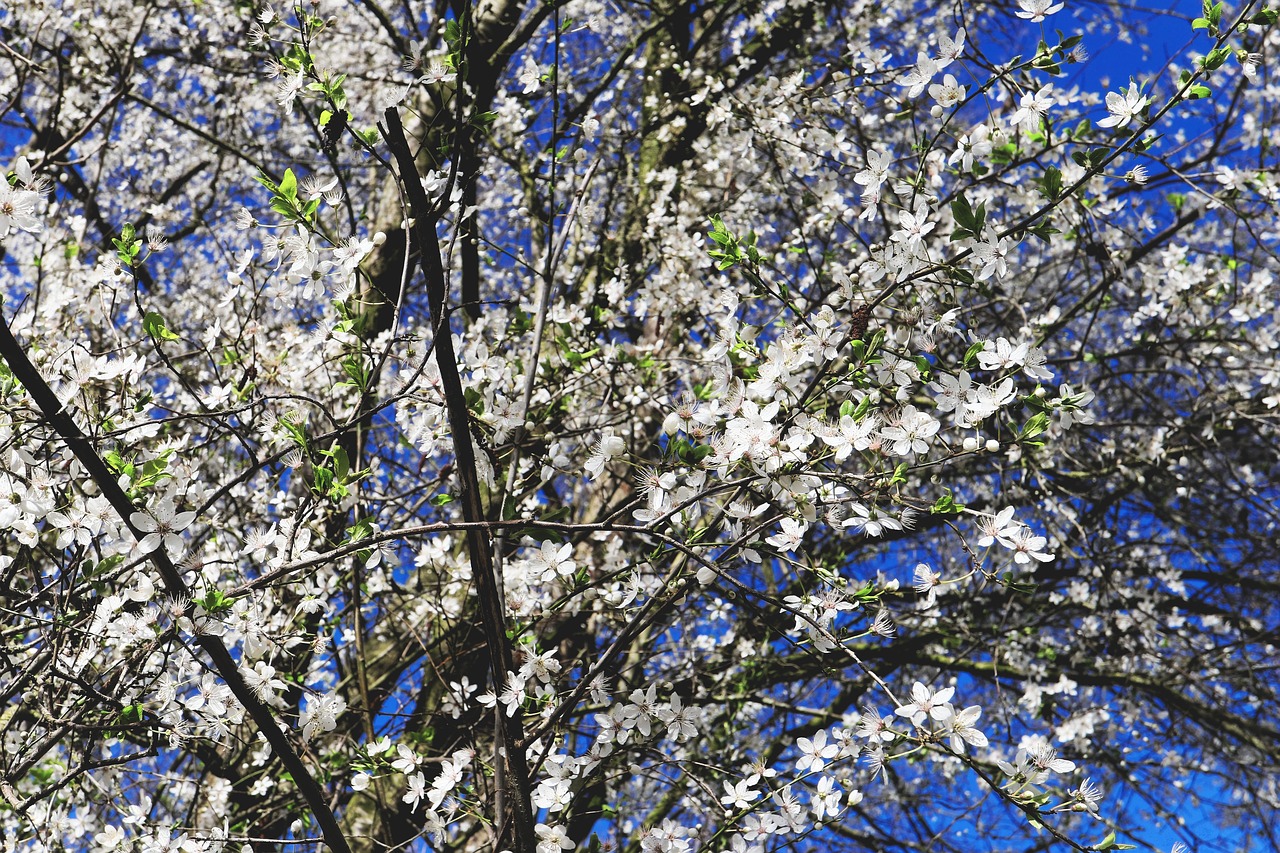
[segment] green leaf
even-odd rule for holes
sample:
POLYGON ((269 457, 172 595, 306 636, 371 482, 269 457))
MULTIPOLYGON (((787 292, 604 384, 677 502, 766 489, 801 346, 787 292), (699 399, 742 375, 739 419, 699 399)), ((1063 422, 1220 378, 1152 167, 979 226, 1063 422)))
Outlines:
POLYGON ((279 425, 285 429, 289 436, 296 446, 305 451, 307 448, 307 441, 304 428, 300 423, 296 423, 286 417, 281 417, 278 421, 279 425))
POLYGON ((922 382, 926 382, 930 381, 932 365, 927 356, 921 355, 914 360, 922 382))
POLYGON ((333 451, 331 456, 335 473, 339 480, 346 480, 347 476, 350 471, 349 461, 347 453, 341 446, 337 446, 333 451))
POLYGON ((1101 851, 1109 849, 1115 844, 1116 833, 1112 831, 1100 842, 1094 846, 1095 850, 1101 851))
POLYGON ((993 163, 1003 165, 1011 163, 1013 159, 1017 156, 1018 150, 1016 143, 1011 142, 993 148, 991 156, 993 163))
POLYGON ((1021 430, 1019 434, 1020 439, 1026 443, 1036 446, 1042 445, 1042 442, 1033 441, 1036 437, 1044 433, 1049 424, 1049 416, 1043 412, 1038 412, 1029 419, 1021 430))
POLYGON ((132 223, 126 223, 122 228, 119 238, 112 238, 112 242, 117 251, 117 257, 123 267, 129 268, 133 267, 141 250, 142 241, 137 238, 136 230, 132 223))
POLYGON ((566 348, 564 356, 570 367, 576 371, 581 369, 586 361, 600 352, 600 348, 596 347, 583 352, 574 351, 566 348))
POLYGON ((123 707, 117 715, 116 723, 123 725, 135 724, 142 721, 144 712, 144 707, 139 704, 131 704, 123 707))
POLYGON ((981 232, 985 224, 985 203, 980 203, 975 212, 966 196, 962 192, 951 204, 951 210, 958 225, 963 229, 976 235, 981 232))
POLYGON ((197 604, 209 615, 216 615, 230 611, 232 604, 231 600, 221 589, 211 588, 200 598, 192 600, 197 604))
POLYGON ((1225 47, 1221 47, 1213 50, 1207 55, 1200 60, 1200 65, 1204 70, 1209 71, 1215 70, 1223 65, 1231 53, 1230 49, 1225 47))
POLYGON ((933 514, 946 515, 959 513, 964 509, 964 505, 956 503, 950 489, 947 489, 945 494, 938 498, 930 508, 929 512, 933 514))
POLYGON ((1028 233, 1032 234, 1044 241, 1049 244, 1051 235, 1062 233, 1059 229, 1053 228, 1047 219, 1027 229, 1028 233))
POLYGON ((689 462, 693 464, 699 464, 710 455, 714 448, 710 445, 698 445, 693 447, 688 456, 689 462))
POLYGON ((175 341, 179 340, 179 336, 167 328, 163 319, 159 313, 152 311, 148 311, 144 318, 144 328, 148 335, 154 339, 165 341, 175 341))
POLYGON ((1043 180, 1043 186, 1046 197, 1051 201, 1057 200, 1061 192, 1063 184, 1061 170, 1056 167, 1049 167, 1046 171, 1043 180))
POLYGON ((134 465, 121 457, 117 450, 112 449, 108 451, 103 455, 103 459, 114 473, 118 475, 127 473, 131 474, 134 465))
POLYGON ((962 362, 962 366, 967 369, 973 364, 976 359, 977 354, 983 352, 985 348, 985 341, 979 341, 971 344, 966 353, 962 362))
POLYGON ((95 571, 100 574, 104 574, 112 571, 119 566, 123 564, 126 556, 117 554, 109 556, 105 558, 97 564, 95 571))
POLYGON ((277 189, 279 195, 291 201, 296 201, 297 197, 297 190, 298 186, 296 177, 292 169, 287 169, 277 189))
POLYGON ((713 215, 711 218, 712 229, 709 235, 713 240, 721 245, 729 245, 735 242, 733 237, 729 234, 723 222, 722 218, 718 215, 713 215))
POLYGON ((323 495, 327 495, 334 486, 335 480, 333 472, 328 468, 319 464, 313 471, 313 491, 318 494, 323 495))

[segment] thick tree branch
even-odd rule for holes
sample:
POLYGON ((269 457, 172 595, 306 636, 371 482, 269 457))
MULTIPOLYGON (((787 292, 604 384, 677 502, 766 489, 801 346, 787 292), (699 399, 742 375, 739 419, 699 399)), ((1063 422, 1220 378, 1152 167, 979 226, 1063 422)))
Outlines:
MULTIPOLYGON (((281 731, 272 712, 245 683, 231 654, 219 637, 199 632, 195 640, 209 657, 215 669, 250 715, 290 774, 321 830, 326 843, 336 853, 349 853, 350 848, 318 783, 292 746, 287 735, 281 731)), ((31 362, 14 336, 5 318, 0 317, 0 353, 19 382, 24 386, 50 425, 72 451, 132 535, 139 541, 145 536, 130 520, 136 509, 86 435, 63 409, 62 404, 31 362)), ((149 559, 161 576, 166 591, 173 599, 186 602, 189 598, 189 591, 178 570, 162 547, 151 552, 149 559)))
MULTIPOLYGON (((445 301, 447 286, 436 228, 439 214, 425 192, 397 111, 392 107, 384 113, 385 125, 381 130, 397 162, 403 186, 415 221, 415 233, 421 249, 419 258, 426 282, 431 320, 435 330, 434 346, 457 463, 461 504, 466 521, 473 523, 485 521, 470 429, 470 417, 458 369, 445 301)), ((473 581, 477 589, 495 691, 501 689, 514 665, 511 645, 506 633, 505 604, 500 597, 488 530, 478 527, 466 529, 473 581)), ((530 853, 535 847, 534 822, 530 806, 528 772, 523 744, 523 727, 518 717, 502 715, 500 732, 505 746, 505 766, 510 784, 515 850, 519 853, 530 853)), ((497 814, 494 822, 504 827, 507 815, 497 814)))

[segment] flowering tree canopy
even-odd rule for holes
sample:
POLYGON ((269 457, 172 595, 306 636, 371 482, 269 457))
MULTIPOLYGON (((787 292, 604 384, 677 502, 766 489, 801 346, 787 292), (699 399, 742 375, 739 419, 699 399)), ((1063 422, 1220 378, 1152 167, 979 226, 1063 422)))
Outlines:
POLYGON ((1276 12, 1255 1, 1157 18, 1118 2, 883 3, 866 0, 309 0, 296 6, 225 0, 9 0, 0 24, 0 831, 5 851, 649 851, 1159 849, 1273 850, 1280 846, 1280 587, 1276 552, 1280 467, 1280 256, 1276 12))

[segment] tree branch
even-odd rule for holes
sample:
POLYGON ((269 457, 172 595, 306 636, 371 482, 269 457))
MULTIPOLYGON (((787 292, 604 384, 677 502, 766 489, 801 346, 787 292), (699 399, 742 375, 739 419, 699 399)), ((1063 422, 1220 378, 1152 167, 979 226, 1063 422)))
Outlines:
MULTIPOLYGON (((136 509, 85 434, 63 409, 61 403, 26 355, 4 318, 0 315, 0 352, 15 377, 26 389, 45 418, 75 455, 132 535, 139 541, 145 536, 129 519, 136 509)), ((290 774, 321 829, 325 842, 336 853, 350 853, 350 848, 319 785, 278 725, 272 711, 261 702, 240 676, 237 664, 219 637, 197 632, 196 641, 209 657, 215 669, 250 715, 290 774)), ((162 546, 148 555, 161 577, 167 593, 176 600, 187 601, 190 591, 162 546)))

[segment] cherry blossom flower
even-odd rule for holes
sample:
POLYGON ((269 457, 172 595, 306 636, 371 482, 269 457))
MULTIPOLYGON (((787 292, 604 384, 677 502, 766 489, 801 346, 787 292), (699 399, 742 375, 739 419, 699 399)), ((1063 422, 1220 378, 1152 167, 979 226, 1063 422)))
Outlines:
POLYGON ((937 106, 946 109, 957 105, 963 102, 966 96, 966 90, 964 86, 960 85, 954 75, 948 73, 944 77, 943 82, 932 84, 928 87, 929 95, 937 102, 937 106))
POLYGON ((940 575, 933 571, 926 563, 918 563, 914 569, 913 578, 913 588, 919 595, 933 595, 937 586, 941 581, 940 575))
POLYGON ((278 531, 274 525, 265 525, 251 528, 245 536, 245 543, 240 553, 249 555, 251 559, 258 563, 264 563, 267 559, 267 552, 276 542, 278 531))
POLYGON ((954 687, 947 687, 935 692, 920 682, 914 682, 911 692, 912 701, 895 709, 895 714, 909 719, 913 725, 922 726, 929 719, 941 722, 949 719, 954 713, 949 703, 955 691, 954 687))
POLYGON ((1124 181, 1140 186, 1145 185, 1149 179, 1149 172, 1146 166, 1139 164, 1130 169, 1124 176, 1124 181))
POLYGON ((301 726, 303 739, 309 741, 318 733, 333 731, 337 726, 337 719, 347 710, 346 700, 336 693, 309 696, 306 701, 306 706, 299 715, 299 722, 301 726))
POLYGON ((1010 547, 1015 551, 1014 556, 1015 562, 1021 564, 1030 564, 1034 560, 1040 562, 1048 562, 1054 559, 1054 554, 1041 551, 1047 544, 1046 538, 1035 534, 1028 528, 1024 526, 1020 526, 1011 538, 1010 547))
POLYGON ((106 825, 102 831, 94 835, 94 842, 100 849, 107 850, 111 850, 124 845, 126 838, 122 828, 112 825, 106 825))
POLYGON ((1080 812, 1086 812, 1095 817, 1100 817, 1099 804, 1103 797, 1103 790, 1091 780, 1086 777, 1077 789, 1070 792, 1072 800, 1054 809, 1054 811, 1065 810, 1080 812))
POLYGON ((240 670, 241 676, 260 701, 270 705, 284 706, 283 699, 278 695, 287 689, 287 685, 283 680, 276 678, 276 668, 263 661, 256 661, 252 667, 241 665, 240 670))
POLYGON ((1000 336, 995 342, 987 341, 983 350, 977 353, 977 357, 980 367, 985 370, 996 371, 1019 367, 1023 364, 1030 346, 1025 343, 1015 344, 1000 336))
POLYGON ((460 681, 449 681, 449 693, 445 696, 442 707, 454 719, 460 719, 472 697, 478 690, 478 686, 470 682, 467 676, 463 675, 460 681))
POLYGON ((538 823, 535 828, 535 832, 538 839, 536 847, 537 853, 558 853, 562 850, 571 850, 575 847, 573 841, 568 838, 566 829, 562 826, 558 825, 551 826, 543 823, 538 823))
POLYGON ((1043 21, 1047 16, 1052 15, 1062 10, 1065 5, 1061 2, 1055 3, 1051 0, 1019 0, 1020 11, 1016 13, 1017 17, 1036 23, 1043 21))
POLYGON ((1109 92, 1106 97, 1106 105, 1110 114, 1107 118, 1101 119, 1096 123, 1101 127, 1125 127, 1144 110, 1149 101, 1148 97, 1142 94, 1140 88, 1137 83, 1131 83, 1128 89, 1124 93, 1109 92))
POLYGON ((1251 81, 1257 79, 1258 70, 1264 59, 1262 54, 1243 50, 1236 51, 1237 58, 1240 63, 1242 72, 1245 78, 1251 81))
POLYGON ((896 242, 902 243, 912 250, 918 250, 924 238, 936 227, 936 223, 929 221, 927 208, 919 205, 913 212, 903 211, 899 214, 898 229, 891 234, 890 239, 896 242))
POLYGON ((305 87, 307 82, 303 71, 283 75, 277 87, 276 100, 288 113, 292 113, 295 100, 305 87))
POLYGON ((1015 511, 1013 507, 1006 507, 994 516, 988 515, 980 515, 978 523, 979 530, 983 535, 976 541, 979 547, 990 547, 995 541, 999 540, 1003 543, 1011 543, 1014 535, 1021 525, 1011 521, 1015 511))
POLYGON ((398 757, 390 763, 392 768, 401 773, 408 775, 415 771, 419 763, 419 759, 416 753, 404 743, 396 745, 396 749, 398 757))
POLYGON ((938 39, 938 55, 937 59, 940 69, 948 66, 954 61, 959 59, 963 53, 967 29, 963 28, 958 29, 954 38, 939 34, 938 39))
POLYGON ((526 55, 518 79, 519 84, 523 87, 522 93, 527 95, 535 92, 540 88, 542 71, 532 56, 526 55))
POLYGON ((998 239, 984 240, 975 242, 973 246, 974 258, 982 265, 975 277, 982 282, 994 277, 998 280, 1002 279, 1008 275, 1008 267, 1007 258, 1015 245, 1007 236, 998 239))
POLYGON ((809 524, 801 520, 788 517, 784 517, 781 521, 782 531, 768 537, 765 541, 772 545, 780 551, 793 551, 800 547, 809 524))
POLYGON ((628 698, 630 702, 622 707, 623 715, 623 724, 628 729, 634 729, 647 739, 651 734, 651 721, 658 718, 657 705, 656 685, 650 684, 647 689, 637 689, 632 691, 628 698))
POLYGON ((534 679, 546 683, 550 683, 556 673, 561 672, 561 663, 555 659, 555 651, 548 650, 541 653, 528 652, 528 656, 519 673, 520 677, 525 680, 534 679))
POLYGON ((34 215, 38 194, 32 191, 11 187, 6 181, 0 180, 0 239, 6 236, 13 230, 36 232, 42 229, 41 221, 34 215))
POLYGON ((1043 349, 1032 345, 1028 350, 1024 358, 1023 367, 1024 374, 1033 379, 1044 381, 1053 380, 1053 373, 1047 368, 1047 357, 1043 349))
POLYGON ((538 578, 545 581, 557 578, 571 577, 578 569, 572 558, 573 546, 571 542, 557 543, 550 540, 544 540, 538 550, 533 551, 529 558, 530 565, 538 578))
POLYGON ((695 721, 693 710, 685 706, 679 694, 673 694, 667 705, 659 707, 657 714, 659 719, 667 725, 667 737, 677 742, 682 742, 695 736, 698 731, 695 721))
POLYGON ((894 636, 897 630, 891 615, 887 609, 881 608, 876 613, 868 629, 872 633, 876 635, 889 638, 894 636))
POLYGON ((937 434, 940 428, 939 422, 926 413, 908 404, 899 414, 895 421, 881 430, 882 437, 893 443, 892 451, 895 456, 905 456, 909 454, 923 454, 928 452, 929 448, 928 440, 937 434))
POLYGON ((726 780, 722 783, 726 793, 720 798, 720 802, 725 805, 727 814, 733 810, 741 810, 749 808, 751 803, 760 798, 760 792, 753 787, 760 782, 759 774, 753 774, 735 783, 726 780))
POLYGON ((402 801, 410 806, 412 810, 416 811, 426 792, 426 783, 424 775, 420 772, 416 772, 407 777, 407 788, 406 793, 402 796, 402 801))
POLYGON ((422 80, 429 85, 451 82, 456 79, 456 73, 443 63, 437 60, 431 60, 427 66, 422 76, 422 80))
POLYGON ((87 548, 101 529, 101 522, 89 514, 84 507, 74 505, 67 508, 65 512, 51 512, 46 517, 47 521, 59 531, 54 547, 61 550, 74 543, 87 548))
POLYGON ((153 552, 163 544, 168 555, 175 558, 181 555, 185 548, 184 540, 178 534, 191 524, 197 514, 193 511, 177 512, 172 496, 166 495, 153 503, 147 511, 131 513, 130 522, 135 529, 145 534, 139 543, 139 550, 144 554, 153 552))
POLYGON ((881 742, 893 742, 897 736, 892 730, 893 718, 881 715, 875 707, 868 704, 863 707, 857 723, 857 735, 862 739, 881 742))
POLYGON ((818 434, 821 440, 828 445, 835 448, 834 461, 838 463, 847 459, 852 452, 868 450, 873 441, 873 437, 882 425, 879 416, 874 413, 868 413, 856 421, 851 415, 843 415, 834 429, 828 429, 818 434))
POLYGON ((898 83, 908 87, 907 98, 914 98, 923 92, 926 86, 943 66, 923 52, 918 55, 916 65, 898 83))
POLYGON ((948 164, 953 165, 959 163, 964 171, 970 171, 974 168, 975 159, 987 157, 993 150, 990 129, 985 125, 977 125, 967 134, 963 135, 959 138, 957 147, 948 158, 948 164))
POLYGON ((1064 759, 1058 758, 1056 749, 1041 740, 1041 742, 1032 745, 1027 749, 1027 753, 1033 765, 1042 771, 1060 774, 1070 773, 1076 768, 1074 762, 1064 759))
MULTIPOLYGON (((506 709, 506 716, 513 717, 521 707, 526 699, 525 690, 526 682, 515 673, 508 673, 508 679, 500 694, 498 694, 496 701, 504 705, 506 709)), ((486 701, 486 696, 492 696, 491 692, 480 697, 482 703, 492 707, 493 701, 486 701)))
POLYGON ((804 772, 808 771, 817 772, 822 770, 828 761, 836 757, 839 747, 837 743, 828 743, 826 730, 819 730, 812 739, 803 737, 797 739, 797 745, 800 755, 796 762, 796 772, 804 772))
POLYGON ((1007 121, 1010 128, 1020 128, 1029 133, 1033 133, 1039 130, 1041 120, 1056 103, 1052 84, 1046 84, 1034 93, 1028 92, 1021 96, 1018 110, 1013 113, 1007 121))
POLYGON ((667 505, 669 493, 675 489, 677 481, 675 473, 668 471, 660 471, 651 467, 644 467, 637 472, 636 479, 638 492, 647 498, 647 504, 650 509, 657 510, 667 505))
POLYGON ((949 743, 952 750, 958 753, 964 753, 966 744, 980 748, 987 746, 988 742, 986 735, 975 727, 976 722, 981 714, 980 706, 973 705, 956 712, 948 721, 948 731, 949 743))
POLYGON ((856 533, 863 533, 872 538, 882 536, 885 531, 903 529, 903 523, 889 515, 883 513, 876 507, 870 507, 856 502, 849 505, 850 516, 841 522, 841 526, 856 533))
POLYGON ((841 801, 844 793, 835 784, 835 779, 830 776, 823 776, 819 781, 816 790, 811 799, 811 809, 815 820, 822 821, 828 817, 833 818, 837 817, 841 810, 841 801))
POLYGON ((888 169, 892 161, 892 156, 888 151, 867 150, 867 167, 854 175, 854 182, 869 187, 878 187, 886 181, 888 169))
POLYGON ((588 478, 593 479, 600 475, 609 461, 622 455, 626 450, 625 440, 620 436, 614 435, 611 430, 606 430, 605 434, 601 437, 584 466, 584 470, 588 478))
POLYGON ((1089 405, 1094 399, 1094 392, 1087 390, 1078 393, 1074 391, 1071 385, 1065 383, 1060 386, 1058 397, 1050 401, 1052 406, 1055 423, 1063 430, 1071 429, 1075 424, 1082 424, 1086 425, 1094 423, 1094 415, 1084 407, 1089 405))

